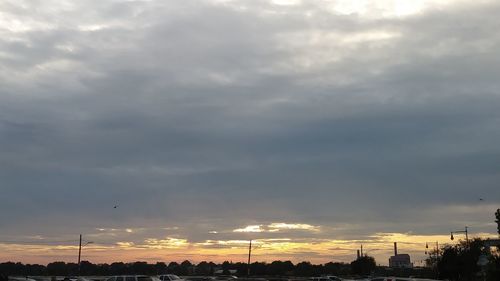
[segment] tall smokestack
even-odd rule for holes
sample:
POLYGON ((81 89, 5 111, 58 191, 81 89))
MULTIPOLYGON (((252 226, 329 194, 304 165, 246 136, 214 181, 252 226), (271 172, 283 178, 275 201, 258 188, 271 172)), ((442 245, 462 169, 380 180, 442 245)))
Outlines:
POLYGON ((394 255, 397 256, 398 255, 397 246, 397 242, 394 242, 394 255))
POLYGON ((360 257, 360 250, 357 250, 357 259, 361 258, 360 257))

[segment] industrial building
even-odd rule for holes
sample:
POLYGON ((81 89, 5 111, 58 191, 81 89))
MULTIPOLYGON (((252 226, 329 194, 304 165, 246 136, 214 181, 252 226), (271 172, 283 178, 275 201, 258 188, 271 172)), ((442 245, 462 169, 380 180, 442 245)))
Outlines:
POLYGON ((411 259, 409 254, 398 254, 397 243, 398 242, 394 242, 394 256, 389 257, 389 267, 394 268, 413 268, 413 263, 411 263, 411 259))

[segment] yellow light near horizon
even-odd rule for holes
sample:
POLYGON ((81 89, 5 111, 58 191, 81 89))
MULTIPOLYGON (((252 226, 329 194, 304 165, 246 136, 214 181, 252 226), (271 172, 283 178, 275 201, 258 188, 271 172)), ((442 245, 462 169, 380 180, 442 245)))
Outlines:
MULTIPOLYGON (((307 260, 316 263, 323 263, 331 261, 351 262, 355 257, 357 251, 362 243, 366 252, 375 257, 378 263, 385 264, 389 256, 393 254, 393 242, 398 242, 399 252, 411 254, 413 260, 420 260, 426 257, 424 253, 426 242, 431 243, 438 241, 440 246, 456 244, 457 240, 451 241, 448 234, 438 235, 416 235, 409 233, 376 233, 368 239, 361 240, 304 239, 296 240, 288 237, 280 238, 258 239, 254 241, 253 255, 255 261, 289 260, 296 262, 307 260), (306 253, 315 253, 310 256, 306 253)), ((82 258, 95 262, 111 262, 120 261, 129 262, 157 257, 158 261, 176 261, 181 262, 186 259, 193 262, 208 261, 220 262, 230 259, 234 261, 245 261, 248 253, 248 240, 210 240, 195 243, 183 238, 176 238, 169 237, 162 239, 147 239, 142 243, 136 243, 124 241, 118 242, 114 245, 102 245, 96 244, 85 248, 82 258)), ((0 244, 0 260, 17 260, 22 257, 24 262, 36 262, 60 260, 72 262, 79 248, 75 245, 57 245, 53 246, 41 245, 0 244)), ((475 233, 473 237, 485 238, 495 236, 491 233, 475 233)), ((434 244, 429 244, 429 249, 434 247, 434 244)), ((460 237, 463 241, 466 237, 460 237)))

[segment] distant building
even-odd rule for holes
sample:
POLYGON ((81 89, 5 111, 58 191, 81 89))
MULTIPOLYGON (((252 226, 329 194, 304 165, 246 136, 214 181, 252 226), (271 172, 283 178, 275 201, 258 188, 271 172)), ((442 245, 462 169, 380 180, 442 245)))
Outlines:
POLYGON ((397 244, 395 241, 394 246, 394 256, 391 256, 389 260, 389 267, 394 268, 413 268, 413 264, 411 263, 411 259, 409 255, 407 254, 398 254, 397 249, 397 244))
POLYGON ((397 254, 399 255, 392 256, 390 257, 389 262, 389 267, 394 268, 413 268, 413 264, 411 262, 410 256, 407 254, 397 254))

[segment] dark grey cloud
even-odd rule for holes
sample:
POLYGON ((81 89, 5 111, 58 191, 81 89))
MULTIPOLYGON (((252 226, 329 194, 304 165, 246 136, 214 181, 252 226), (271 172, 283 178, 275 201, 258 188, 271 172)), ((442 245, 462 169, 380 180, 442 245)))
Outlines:
MULTIPOLYGON (((468 224, 478 232, 492 232, 491 215, 500 201, 499 176, 499 69, 498 3, 451 4, 445 9, 430 9, 408 17, 337 15, 319 3, 305 3, 295 6, 278 6, 263 1, 193 2, 128 1, 49 4, 42 2, 0 4, 8 23, 0 32, 0 183, 3 201, 0 205, 0 224, 5 235, 33 235, 62 236, 82 232, 94 235, 97 228, 149 228, 120 237, 139 242, 149 237, 178 236, 195 241, 245 238, 245 234, 231 232, 247 225, 280 222, 305 223, 323 226, 325 231, 313 235, 292 231, 285 234, 296 239, 306 236, 325 239, 338 236, 363 239, 377 231, 437 234, 468 224)), ((262 238, 283 237, 284 233, 262 233, 262 238)), ((102 237, 103 242, 112 243, 117 237, 102 237)))

